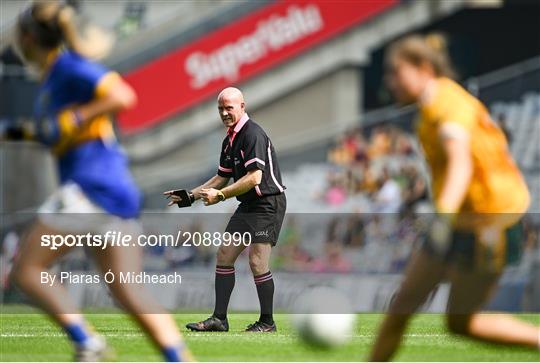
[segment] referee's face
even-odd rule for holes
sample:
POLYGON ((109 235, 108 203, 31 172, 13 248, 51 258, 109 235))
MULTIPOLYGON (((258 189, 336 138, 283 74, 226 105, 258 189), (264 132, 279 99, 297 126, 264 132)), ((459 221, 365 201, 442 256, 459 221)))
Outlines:
POLYGON ((225 127, 229 128, 234 126, 240 120, 244 113, 244 104, 240 98, 236 97, 221 97, 218 101, 218 108, 219 114, 223 123, 225 127))

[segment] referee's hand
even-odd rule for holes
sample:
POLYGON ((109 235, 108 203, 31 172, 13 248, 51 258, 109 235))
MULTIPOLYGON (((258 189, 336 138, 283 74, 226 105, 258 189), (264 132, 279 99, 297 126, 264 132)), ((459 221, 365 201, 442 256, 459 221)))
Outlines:
POLYGON ((220 202, 219 195, 219 190, 212 188, 204 188, 206 189, 201 189, 200 194, 200 195, 206 206, 212 205, 217 203, 220 202))
POLYGON ((174 192, 174 190, 169 190, 171 191, 167 191, 163 192, 163 195, 166 195, 169 200, 169 202, 167 205, 167 206, 171 206, 181 201, 181 199, 180 197, 173 194, 174 192))

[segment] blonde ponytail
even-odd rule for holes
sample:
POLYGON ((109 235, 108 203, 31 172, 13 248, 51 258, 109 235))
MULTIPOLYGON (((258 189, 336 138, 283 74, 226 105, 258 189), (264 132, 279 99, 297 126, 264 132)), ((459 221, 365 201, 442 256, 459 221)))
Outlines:
POLYGON ((451 65, 448 53, 446 39, 442 34, 436 33, 431 33, 425 36, 416 34, 407 36, 393 43, 388 49, 386 53, 386 61, 389 62, 397 57, 417 66, 427 63, 431 65, 436 76, 443 77, 455 78, 455 73, 451 65))
POLYGON ((447 50, 447 44, 446 40, 442 34, 438 33, 428 33, 430 34, 426 35, 424 39, 427 45, 431 48, 436 51, 442 52, 446 52, 447 50))
POLYGON ((451 64, 449 55, 448 51, 447 40, 442 34, 438 33, 431 33, 425 36, 425 42, 428 47, 432 50, 432 64, 435 70, 435 73, 440 76, 445 76, 451 78, 455 78, 455 72, 451 64))
POLYGON ((65 43, 67 47, 88 58, 95 59, 100 59, 109 54, 114 42, 114 38, 95 26, 90 24, 86 25, 84 29, 84 36, 82 37, 77 28, 75 20, 75 13, 72 7, 66 6, 62 6, 58 15, 58 23, 63 33, 65 43))
POLYGON ((31 33, 36 40, 37 44, 45 48, 56 48, 62 45, 78 53, 83 56, 94 59, 99 59, 105 57, 111 49, 114 42, 113 37, 108 35, 96 27, 91 25, 86 27, 84 37, 82 37, 76 24, 76 15, 73 8, 54 0, 37 0, 20 16, 18 25, 21 32, 31 33))

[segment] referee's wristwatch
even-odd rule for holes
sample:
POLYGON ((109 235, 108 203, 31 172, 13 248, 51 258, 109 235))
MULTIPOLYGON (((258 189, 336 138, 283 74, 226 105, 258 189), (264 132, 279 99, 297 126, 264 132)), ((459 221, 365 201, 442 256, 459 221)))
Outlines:
POLYGON ((217 196, 218 196, 219 201, 225 201, 226 199, 226 198, 224 194, 221 190, 218 190, 217 196))
POLYGON ((192 205, 195 201, 195 197, 194 194, 190 191, 188 193, 189 199, 192 205))

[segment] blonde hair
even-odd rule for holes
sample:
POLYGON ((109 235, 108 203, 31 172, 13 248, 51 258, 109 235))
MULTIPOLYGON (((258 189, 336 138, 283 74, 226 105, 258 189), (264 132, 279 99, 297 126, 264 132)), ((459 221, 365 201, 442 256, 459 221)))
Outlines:
POLYGON ((417 66, 427 63, 432 66, 434 72, 437 77, 443 77, 455 78, 456 75, 449 58, 447 48, 447 43, 445 37, 438 33, 432 33, 424 36, 416 34, 407 36, 392 43, 385 53, 385 61, 388 63, 397 58, 417 66))
POLYGON ((46 49, 53 49, 64 46, 84 56, 91 58, 102 58, 107 52, 107 48, 111 45, 107 44, 107 39, 98 34, 91 39, 89 37, 81 38, 75 22, 75 13, 72 7, 61 3, 55 0, 37 0, 19 16, 17 27, 18 31, 24 35, 28 34, 32 36, 37 45, 46 49))

